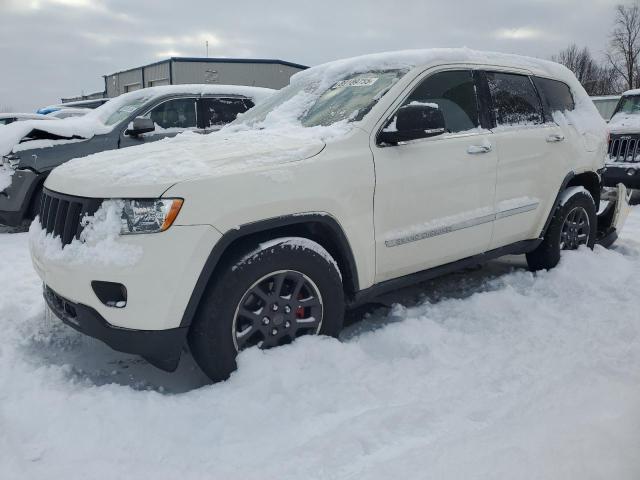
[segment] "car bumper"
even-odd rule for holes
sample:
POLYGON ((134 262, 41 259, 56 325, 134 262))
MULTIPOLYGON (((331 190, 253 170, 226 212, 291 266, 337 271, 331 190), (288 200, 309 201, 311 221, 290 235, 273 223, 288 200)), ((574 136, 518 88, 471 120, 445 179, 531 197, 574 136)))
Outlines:
POLYGON ((10 186, 2 192, 0 192, 0 223, 11 226, 19 226, 29 213, 29 209, 34 190, 41 182, 45 174, 39 174, 29 170, 16 170, 12 177, 12 182, 10 186))
POLYGON ((45 300, 52 313, 67 325, 84 334, 102 341, 113 349, 121 352, 140 355, 153 365, 165 371, 174 371, 178 365, 182 348, 184 344, 188 328, 184 327, 164 330, 141 330, 125 329, 111 325, 94 309, 85 305, 74 303, 60 296, 49 287, 45 286, 42 292, 45 300))
POLYGON ((31 246, 32 261, 36 271, 48 289, 77 311, 81 317, 76 324, 52 308, 62 320, 79 330, 104 341, 115 349, 148 356, 144 348, 145 338, 155 338, 156 350, 161 349, 168 337, 182 344, 188 325, 180 325, 183 315, 199 276, 208 256, 220 237, 218 231, 207 225, 175 226, 162 233, 121 237, 117 240, 142 247, 143 254, 135 265, 127 266, 63 262, 49 259, 31 246), (109 305, 99 298, 93 282, 108 282, 123 285, 126 289, 126 304, 122 306, 109 305), (138 339, 143 345, 137 345, 138 339))
POLYGON ((620 183, 631 189, 640 189, 640 164, 636 165, 625 165, 623 166, 607 165, 602 177, 603 185, 609 187, 615 187, 620 183))

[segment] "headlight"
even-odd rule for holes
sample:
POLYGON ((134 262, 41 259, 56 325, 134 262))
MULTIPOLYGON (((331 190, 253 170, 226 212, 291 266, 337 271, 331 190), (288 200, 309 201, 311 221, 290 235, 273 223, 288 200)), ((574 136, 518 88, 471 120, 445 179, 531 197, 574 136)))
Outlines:
POLYGON ((174 222, 183 204, 183 199, 156 199, 144 200, 132 199, 130 200, 124 200, 124 205, 121 217, 121 235, 134 234, 155 233, 167 230, 174 222))

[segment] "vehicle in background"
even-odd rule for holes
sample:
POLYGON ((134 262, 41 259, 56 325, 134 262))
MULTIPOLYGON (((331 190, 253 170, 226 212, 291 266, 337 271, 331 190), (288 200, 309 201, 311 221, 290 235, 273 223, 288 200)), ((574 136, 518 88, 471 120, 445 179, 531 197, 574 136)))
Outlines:
POLYGON ((33 120, 47 120, 51 118, 45 115, 40 114, 28 113, 0 113, 0 125, 7 125, 16 122, 20 121, 33 120))
POLYGON ((48 118, 55 118, 62 119, 66 118, 83 116, 87 114, 92 111, 92 109, 86 108, 64 108, 50 113, 45 116, 48 118))
POLYGON ((640 203, 640 89, 627 91, 623 93, 609 122, 610 139, 606 164, 606 169, 603 175, 604 186, 613 187, 619 183, 624 184, 627 188, 632 190, 631 203, 640 203))
POLYGON ((601 115, 604 120, 608 122, 611 118, 621 97, 620 95, 613 95, 609 96, 599 96, 591 97, 591 99, 601 115))
POLYGON ((41 108, 36 113, 42 114, 46 115, 59 110, 67 108, 77 108, 96 109, 110 100, 109 98, 103 98, 97 99, 86 100, 67 102, 59 104, 56 104, 41 108))
POLYGON ((607 136, 606 125, 575 76, 563 66, 542 60, 461 49, 436 49, 376 54, 324 64, 294 75, 290 84, 217 134, 195 142, 184 136, 133 150, 108 152, 73 161, 55 170, 46 181, 39 223, 34 223, 30 243, 34 267, 43 281, 47 306, 65 323, 122 351, 140 354, 160 368, 175 370, 186 339, 199 366, 212 380, 225 380, 235 368, 237 353, 250 347, 268 348, 290 343, 302 335, 339 335, 346 304, 357 305, 390 290, 509 254, 526 254, 531 270, 553 268, 564 252, 614 237, 628 210, 624 191, 610 202, 607 219, 598 216, 607 136), (109 231, 108 248, 100 246, 103 231, 109 231), (105 263, 85 262, 88 256, 99 256, 105 263), (88 216, 84 224, 68 210, 88 216), (183 165, 168 162, 180 158, 183 165))
POLYGON ((0 182, 0 187, 7 184, 7 177, 11 177, 9 183, 0 194, 0 223, 11 226, 18 226, 25 220, 33 219, 38 210, 42 185, 51 170, 71 159, 86 156, 94 153, 149 143, 187 131, 207 133, 218 129, 272 94, 274 90, 255 87, 216 85, 178 85, 147 88, 119 96, 82 117, 25 122, 4 127, 0 133, 0 154, 2 158, 1 173, 5 180, 0 182))

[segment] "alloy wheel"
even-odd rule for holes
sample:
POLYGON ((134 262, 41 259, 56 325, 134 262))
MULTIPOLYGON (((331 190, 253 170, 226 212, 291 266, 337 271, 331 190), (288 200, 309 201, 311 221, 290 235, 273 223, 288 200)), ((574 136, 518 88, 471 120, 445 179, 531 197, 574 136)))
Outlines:
POLYGON ((591 230, 589 216, 586 210, 581 207, 576 207, 569 212, 562 226, 560 244, 561 250, 572 250, 576 249, 580 246, 588 244, 590 238, 591 230))
POLYGON ((297 337, 307 334, 319 334, 322 324, 323 304, 319 289, 313 281, 301 272, 290 270, 282 270, 265 275, 253 284, 245 293, 237 306, 232 327, 232 334, 235 347, 238 351, 254 346, 261 348, 269 348, 290 343, 297 337))

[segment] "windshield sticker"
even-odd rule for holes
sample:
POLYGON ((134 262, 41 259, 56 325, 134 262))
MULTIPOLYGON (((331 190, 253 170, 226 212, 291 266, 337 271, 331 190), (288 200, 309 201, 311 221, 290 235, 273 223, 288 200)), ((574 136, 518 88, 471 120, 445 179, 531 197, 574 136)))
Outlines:
POLYGON ((369 77, 365 78, 357 78, 339 81, 333 87, 333 89, 351 87, 365 87, 373 85, 378 79, 378 77, 369 77))

